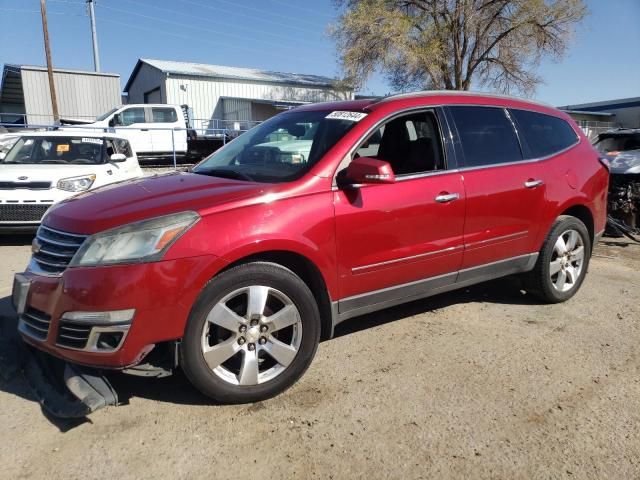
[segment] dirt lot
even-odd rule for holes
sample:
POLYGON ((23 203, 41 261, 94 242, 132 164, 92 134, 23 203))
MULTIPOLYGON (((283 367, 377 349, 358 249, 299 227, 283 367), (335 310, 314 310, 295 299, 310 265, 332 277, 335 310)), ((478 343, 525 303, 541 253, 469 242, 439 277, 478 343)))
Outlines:
MULTIPOLYGON (((117 374, 111 377, 128 405, 100 410, 80 425, 47 420, 21 380, 0 383, 0 478, 248 478, 598 478, 628 479, 640 476, 640 245, 606 239, 597 247, 585 285, 573 300, 561 305, 540 305, 519 291, 518 283, 507 279, 444 295, 355 319, 338 329, 338 338, 322 343, 311 369, 295 387, 271 401, 245 406, 212 406, 180 376, 162 380, 140 379, 117 374)), ((29 254, 26 238, 0 239, 0 307, 6 315, 12 272, 23 269, 29 254)))

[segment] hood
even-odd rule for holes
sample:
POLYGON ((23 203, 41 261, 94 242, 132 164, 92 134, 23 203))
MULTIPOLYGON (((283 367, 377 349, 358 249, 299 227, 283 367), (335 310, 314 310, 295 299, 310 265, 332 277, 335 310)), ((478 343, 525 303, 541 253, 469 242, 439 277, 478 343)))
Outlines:
POLYGON ((67 165, 57 164, 6 164, 0 163, 0 181, 21 182, 39 182, 44 181, 51 182, 54 186, 59 179, 84 175, 95 174, 97 165, 83 165, 71 164, 67 165))
POLYGON ((606 155, 610 163, 610 172, 616 174, 636 174, 640 173, 640 150, 626 150, 628 151, 616 152, 612 152, 606 155))
POLYGON ((53 228, 74 233, 91 234, 129 223, 167 214, 190 210, 200 213, 214 211, 216 207, 233 208, 238 200, 259 196, 265 189, 265 184, 226 179, 190 173, 177 172, 168 174, 112 184, 75 196, 56 205, 49 210, 43 222, 53 228))
POLYGON ((91 124, 95 122, 95 120, 80 119, 74 118, 60 118, 59 121, 61 125, 82 125, 91 124))

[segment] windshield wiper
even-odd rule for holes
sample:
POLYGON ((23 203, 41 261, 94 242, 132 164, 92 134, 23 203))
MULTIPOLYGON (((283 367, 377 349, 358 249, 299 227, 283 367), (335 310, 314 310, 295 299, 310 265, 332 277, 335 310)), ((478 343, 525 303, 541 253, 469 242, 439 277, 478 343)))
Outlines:
POLYGON ((253 182, 253 178, 248 175, 244 173, 229 169, 210 169, 206 170, 202 170, 194 171, 193 173, 213 176, 223 178, 242 180, 253 182))

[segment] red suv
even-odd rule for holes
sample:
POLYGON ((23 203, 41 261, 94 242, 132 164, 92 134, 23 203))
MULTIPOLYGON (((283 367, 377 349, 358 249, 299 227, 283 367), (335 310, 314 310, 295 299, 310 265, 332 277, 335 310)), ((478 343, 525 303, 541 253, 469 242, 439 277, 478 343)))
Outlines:
POLYGON ((13 296, 19 315, 19 330, 27 343, 69 362, 96 367, 124 369, 143 363, 152 350, 172 349, 177 364, 199 390, 220 402, 249 402, 271 397, 293 384, 309 366, 321 338, 331 338, 335 325, 351 317, 506 275, 523 274, 531 291, 547 302, 562 302, 574 295, 585 278, 593 244, 605 228, 608 170, 576 124, 565 114, 553 108, 518 99, 453 92, 428 92, 365 100, 308 105, 281 114, 257 126, 198 164, 191 173, 174 173, 108 186, 63 202, 48 212, 33 244, 33 255, 26 272, 16 276, 13 296))

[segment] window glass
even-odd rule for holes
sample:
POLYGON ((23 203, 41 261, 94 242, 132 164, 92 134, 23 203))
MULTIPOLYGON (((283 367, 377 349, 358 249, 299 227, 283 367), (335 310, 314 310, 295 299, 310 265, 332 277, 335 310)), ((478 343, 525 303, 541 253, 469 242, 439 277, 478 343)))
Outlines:
POLYGON ((114 142, 116 150, 116 153, 120 153, 124 154, 128 158, 132 157, 133 155, 130 145, 128 141, 124 139, 115 139, 114 142))
POLYGON ((457 128, 464 154, 465 166, 472 167, 497 164, 518 161, 523 159, 519 143, 512 125, 502 108, 468 106, 455 106, 449 107, 457 128))
POLYGON ((171 108, 155 108, 155 106, 152 110, 152 115, 153 123, 175 123, 177 120, 177 115, 175 109, 171 108))
POLYGON ((640 150, 640 133, 621 133, 623 134, 614 133, 612 134, 600 134, 598 140, 594 145, 601 153, 608 154, 615 154, 624 151, 640 150))
MULTIPOLYGON (((317 162, 358 122, 335 114, 345 112, 317 111, 293 111, 275 116, 238 137, 200 163, 193 169, 194 173, 248 181, 275 183, 289 181, 299 178, 317 162)), ((359 112, 354 112, 354 116, 363 115, 359 112)))
POLYGON ((121 120, 123 126, 126 126, 137 123, 145 123, 145 115, 144 108, 129 108, 121 112, 120 116, 121 120))
POLYGON ((520 135, 524 138, 530 152, 527 156, 529 158, 539 158, 554 154, 578 142, 578 137, 572 128, 565 120, 552 116, 535 112, 514 109, 509 111, 516 121, 520 135))
POLYGON ((395 118, 386 123, 374 132, 356 151, 356 157, 371 157, 388 162, 396 175, 412 174, 436 170, 445 168, 441 142, 435 116, 432 112, 420 112, 395 118))
POLYGON ((30 137, 26 136, 19 139, 13 146, 1 163, 34 164, 103 164, 103 139, 92 137, 72 137, 62 136, 40 137, 30 137))

